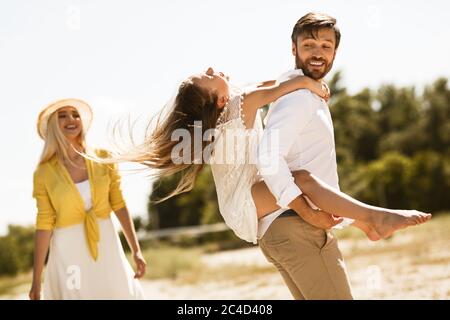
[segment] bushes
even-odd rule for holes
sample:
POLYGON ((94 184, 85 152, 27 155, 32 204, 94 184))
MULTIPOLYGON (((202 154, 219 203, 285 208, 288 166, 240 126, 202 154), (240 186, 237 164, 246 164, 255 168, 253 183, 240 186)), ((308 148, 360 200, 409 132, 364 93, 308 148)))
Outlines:
MULTIPOLYGON (((376 205, 394 208, 412 208, 433 212, 450 210, 450 92, 447 79, 442 78, 429 85, 420 93, 413 87, 399 88, 393 85, 383 85, 378 90, 364 89, 351 96, 341 84, 341 73, 337 71, 328 83, 333 94, 329 103, 335 129, 336 151, 341 189, 363 201, 376 205)), ((206 166, 204 171, 199 175, 195 187, 191 192, 177 196, 162 203, 149 205, 149 220, 151 225, 147 226, 148 230, 153 229, 213 223, 223 221, 218 211, 213 179, 209 170, 206 166)), ((156 197, 164 196, 174 189, 178 180, 176 176, 161 180, 154 193, 156 197)))
POLYGON ((421 95, 414 87, 400 88, 390 85, 385 85, 376 90, 365 89, 354 95, 349 95, 344 88, 340 88, 340 73, 336 73, 329 83, 333 93, 330 105, 334 123, 337 158, 339 169, 340 185, 343 191, 352 195, 361 200, 375 205, 396 208, 413 208, 433 212, 450 210, 450 92, 447 79, 442 78, 427 86, 421 95))
POLYGON ((12 238, 6 237, 0 237, 0 275, 15 275, 19 272, 20 266, 20 259, 17 253, 17 246, 15 242, 12 238))
POLYGON ((194 189, 188 192, 180 194, 161 203, 155 204, 152 200, 162 198, 174 190, 179 180, 180 175, 174 175, 163 179, 155 183, 155 188, 149 200, 148 208, 149 210, 149 224, 146 228, 149 230, 206 224, 210 224, 224 221, 219 213, 217 199, 212 174, 209 167, 205 166, 196 179, 196 183, 194 189))
POLYGON ((450 201, 448 196, 450 193, 450 157, 431 151, 426 151, 415 154, 411 159, 399 153, 392 152, 385 154, 381 159, 374 161, 365 166, 361 166, 350 179, 352 183, 348 184, 349 192, 358 199, 375 205, 392 208, 411 208, 433 212, 440 210, 446 210, 450 209, 450 201))
POLYGON ((8 235, 6 236, 0 237, 0 276, 5 275, 15 275, 21 272, 30 270, 33 264, 34 234, 34 227, 26 227, 10 225, 8 229, 8 235))

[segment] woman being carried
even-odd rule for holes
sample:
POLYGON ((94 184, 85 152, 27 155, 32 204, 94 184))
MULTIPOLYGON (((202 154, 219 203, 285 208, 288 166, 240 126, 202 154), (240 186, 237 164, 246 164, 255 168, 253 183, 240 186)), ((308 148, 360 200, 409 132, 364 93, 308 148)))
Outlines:
MULTIPOLYGON (((255 156, 256 148, 263 130, 258 110, 282 96, 299 89, 308 89, 326 100, 329 92, 323 84, 305 76, 298 76, 282 83, 268 81, 244 91, 231 87, 225 74, 209 69, 205 72, 193 75, 183 81, 179 88, 172 108, 166 116, 158 122, 146 137, 144 143, 133 150, 118 156, 116 159, 141 163, 152 169, 157 169, 157 176, 161 178, 181 171, 182 176, 177 188, 162 200, 192 189, 197 175, 205 162, 210 163, 216 187, 220 211, 228 226, 241 238, 256 244, 258 219, 278 209, 275 199, 258 175, 256 163, 251 161, 255 156), (194 139, 180 142, 173 136, 182 137, 184 132, 194 139), (196 135, 204 138, 199 143, 194 140, 196 135)), ((330 228, 340 223, 344 217, 355 219, 353 225, 363 230, 372 241, 387 237, 397 230, 425 222, 431 218, 430 214, 412 210, 393 210, 368 205, 358 201, 343 193, 330 187, 306 171, 301 170, 293 173, 296 183, 306 196, 314 202, 321 210, 310 209, 309 213, 297 212, 304 219, 311 224, 324 229, 330 228)))

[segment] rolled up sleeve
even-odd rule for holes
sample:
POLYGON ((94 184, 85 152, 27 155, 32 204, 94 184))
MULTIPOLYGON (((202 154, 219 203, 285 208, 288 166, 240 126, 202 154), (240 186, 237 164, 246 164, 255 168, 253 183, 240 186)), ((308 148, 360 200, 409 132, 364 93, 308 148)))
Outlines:
POLYGON ((37 211, 36 224, 36 230, 53 230, 55 226, 56 220, 56 212, 50 200, 45 184, 45 179, 39 171, 38 169, 34 174, 33 181, 33 196, 36 200, 37 211))
POLYGON ((108 167, 109 167, 110 185, 109 194, 109 198, 112 210, 116 211, 126 206, 125 200, 124 200, 121 188, 121 177, 119 173, 118 172, 118 168, 117 164, 109 164, 108 167))
POLYGON ((313 114, 313 104, 311 94, 305 90, 300 90, 280 98, 273 106, 263 136, 258 148, 258 168, 260 173, 269 189, 276 199, 278 205, 282 208, 288 209, 288 205, 297 197, 303 193, 296 184, 293 176, 286 160, 286 158, 294 143, 297 143, 301 132, 310 121, 313 114))

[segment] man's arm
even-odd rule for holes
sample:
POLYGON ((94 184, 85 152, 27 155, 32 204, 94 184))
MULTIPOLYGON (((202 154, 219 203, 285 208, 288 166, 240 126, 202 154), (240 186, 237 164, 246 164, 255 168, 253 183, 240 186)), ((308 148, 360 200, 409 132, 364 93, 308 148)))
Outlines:
POLYGON ((286 159, 294 143, 298 141, 301 132, 311 120, 314 113, 313 102, 311 94, 306 91, 298 91, 293 94, 282 97, 274 106, 263 135, 262 140, 258 148, 258 167, 263 178, 269 189, 276 199, 278 205, 282 208, 288 208, 292 209, 306 221, 315 226, 322 229, 329 229, 333 226, 341 222, 343 218, 336 218, 324 211, 312 209, 303 197, 302 192, 295 182, 294 178, 288 165, 286 159))
POLYGON ((316 227, 322 229, 330 229, 343 221, 343 217, 336 217, 333 215, 319 209, 312 209, 308 204, 303 195, 301 195, 293 200, 288 206, 292 209, 307 222, 316 227))
POLYGON ((287 164, 286 158, 295 142, 300 138, 300 134, 310 121, 313 114, 313 102, 311 92, 304 90, 300 90, 283 97, 278 100, 273 107, 268 121, 260 144, 258 148, 258 168, 266 184, 276 199, 278 205, 282 208, 289 208, 290 203, 302 194, 300 188, 295 184, 293 175, 287 164))

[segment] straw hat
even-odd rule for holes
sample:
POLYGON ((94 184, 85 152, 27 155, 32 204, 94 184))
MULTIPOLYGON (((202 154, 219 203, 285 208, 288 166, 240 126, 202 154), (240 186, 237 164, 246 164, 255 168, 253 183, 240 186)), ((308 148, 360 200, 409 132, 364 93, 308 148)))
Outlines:
POLYGON ((43 109, 40 113, 38 117, 37 126, 37 130, 40 137, 45 140, 46 138, 48 121, 51 115, 56 111, 61 108, 66 107, 74 107, 78 112, 80 116, 82 123, 84 133, 88 130, 91 124, 93 115, 91 108, 87 103, 81 100, 77 99, 63 99, 52 103, 43 109))

